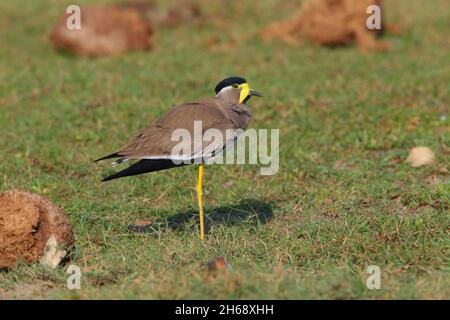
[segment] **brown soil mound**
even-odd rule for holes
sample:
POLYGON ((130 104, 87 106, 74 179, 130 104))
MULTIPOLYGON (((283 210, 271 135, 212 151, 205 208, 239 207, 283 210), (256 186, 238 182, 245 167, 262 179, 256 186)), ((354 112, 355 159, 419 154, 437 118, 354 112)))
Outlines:
POLYGON ((159 9, 157 5, 152 1, 138 0, 132 0, 118 4, 124 8, 129 8, 137 10, 140 14, 146 17, 153 26, 157 26, 176 27, 185 24, 193 24, 201 22, 202 14, 201 8, 198 4, 188 1, 184 1, 176 4, 166 9, 159 9))
POLYGON ((185 2, 171 8, 167 12, 166 17, 163 22, 163 24, 169 26, 174 27, 182 24, 191 23, 196 23, 200 22, 202 16, 202 12, 200 8, 197 4, 185 2))
POLYGON ((0 268, 10 268, 14 267, 17 261, 21 260, 27 263, 31 263, 36 261, 43 255, 45 246, 49 238, 54 234, 58 243, 63 244, 68 248, 73 246, 74 240, 71 226, 62 211, 47 200, 35 194, 17 190, 13 190, 0 193, 0 268))
MULTIPOLYGON (((368 30, 366 23, 369 16, 367 12, 368 5, 378 5, 383 9, 381 0, 307 0, 298 14, 291 19, 285 21, 274 23, 261 32, 261 36, 263 40, 280 39, 292 45, 298 45, 298 38, 304 38, 321 45, 327 45, 332 46, 356 43, 360 49, 364 51, 375 50, 384 50, 388 48, 387 42, 377 40, 376 36, 382 32, 382 30, 368 30)), ((399 32, 398 27, 391 25, 387 28, 399 32)))
POLYGON ((153 28, 148 20, 140 14, 138 9, 129 7, 111 6, 102 6, 92 5, 92 6, 81 6, 81 29, 75 29, 71 30, 66 27, 66 22, 68 15, 63 15, 53 30, 50 36, 51 41, 56 49, 61 50, 67 50, 77 55, 86 56, 119 55, 128 51, 139 50, 150 50, 153 46, 153 28))

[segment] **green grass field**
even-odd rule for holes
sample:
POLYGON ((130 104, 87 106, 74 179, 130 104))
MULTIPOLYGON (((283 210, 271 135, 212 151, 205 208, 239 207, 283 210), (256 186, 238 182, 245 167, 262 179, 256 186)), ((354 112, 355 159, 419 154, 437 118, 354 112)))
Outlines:
POLYGON ((289 1, 214 1, 203 9, 208 17, 203 28, 195 26, 157 30, 155 51, 139 52, 115 58, 83 59, 54 52, 47 38, 51 28, 70 1, 19 1, 0 2, 0 143, 2 154, 0 165, 0 190, 19 188, 42 194, 64 209, 73 224, 77 243, 71 261, 82 269, 82 290, 66 289, 66 265, 50 272, 37 264, 0 272, 0 298, 100 299, 105 298, 173 299, 178 298, 205 299, 387 299, 450 298, 449 255, 449 157, 450 9, 448 0, 387 1, 387 19, 404 27, 402 35, 386 37, 392 48, 386 53, 362 54, 354 47, 332 49, 306 44, 297 49, 277 42, 265 43, 255 38, 226 50, 210 50, 209 40, 217 36, 222 41, 252 33, 272 21, 289 16, 292 7, 289 1), (94 164, 92 160, 124 145, 130 136, 175 105, 213 94, 214 85, 224 77, 235 74, 247 77, 252 87, 266 94, 263 99, 252 99, 253 128, 280 128, 280 172, 273 176, 261 176, 257 165, 205 167, 205 209, 213 223, 204 243, 198 238, 196 214, 195 166, 104 183, 99 179, 112 171, 108 163, 94 164), (404 162, 412 146, 432 147, 437 159, 433 165, 414 169, 404 162), (214 256, 225 256, 234 268, 232 273, 210 278, 203 269, 206 262, 214 256), (381 267, 382 290, 366 289, 366 267, 373 264, 381 267), (150 233, 132 233, 128 227, 140 219, 153 223, 150 233))

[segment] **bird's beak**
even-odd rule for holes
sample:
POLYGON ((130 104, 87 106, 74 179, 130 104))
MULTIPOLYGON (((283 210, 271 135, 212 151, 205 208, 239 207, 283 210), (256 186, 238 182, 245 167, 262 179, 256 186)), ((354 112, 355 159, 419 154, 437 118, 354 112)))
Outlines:
POLYGON ((261 97, 263 97, 263 94, 259 92, 254 90, 250 90, 250 93, 248 93, 252 96, 261 97))
POLYGON ((239 103, 243 103, 249 96, 253 96, 262 97, 262 94, 254 90, 250 89, 248 83, 244 83, 239 86, 241 89, 240 97, 239 99, 239 103))

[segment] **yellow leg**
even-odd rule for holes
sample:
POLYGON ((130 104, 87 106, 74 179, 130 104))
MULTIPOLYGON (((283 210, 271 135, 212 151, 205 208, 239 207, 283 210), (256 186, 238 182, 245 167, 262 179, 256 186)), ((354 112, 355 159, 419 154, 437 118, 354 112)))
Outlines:
POLYGON ((199 211, 200 221, 200 238, 203 242, 204 238, 204 219, 203 204, 202 197, 203 193, 202 190, 203 170, 203 164, 201 164, 200 163, 198 172, 197 191, 197 195, 199 211))

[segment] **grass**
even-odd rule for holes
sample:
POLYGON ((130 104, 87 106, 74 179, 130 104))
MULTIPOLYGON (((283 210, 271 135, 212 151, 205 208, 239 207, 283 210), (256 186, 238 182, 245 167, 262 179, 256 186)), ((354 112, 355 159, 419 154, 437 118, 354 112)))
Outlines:
POLYGON ((71 261, 82 269, 82 290, 71 291, 66 288, 66 265, 50 272, 35 264, 0 273, 0 297, 73 299, 108 298, 192 298, 333 299, 450 298, 449 263, 449 98, 450 8, 447 0, 386 1, 388 19, 406 28, 401 35, 388 38, 392 45, 390 52, 363 55, 354 47, 331 49, 305 44, 300 49, 253 39, 227 50, 211 50, 207 42, 217 36, 224 42, 243 33, 248 35, 273 20, 288 16, 292 8, 288 1, 219 1, 204 8, 209 17, 203 28, 192 26, 157 31, 155 51, 132 53, 118 58, 82 59, 56 53, 49 45, 48 32, 69 2, 19 1, 0 3, 0 116, 2 160, 0 164, 0 190, 19 188, 43 194, 64 209, 74 226, 77 245, 71 261), (196 227, 195 167, 189 167, 101 184, 100 178, 112 171, 107 164, 92 164, 92 160, 122 146, 132 134, 152 122, 172 105, 211 95, 215 84, 230 73, 246 76, 252 86, 266 94, 264 99, 251 101, 254 128, 280 128, 280 172, 273 176, 260 176, 258 165, 205 167, 205 208, 213 218, 225 212, 236 218, 232 224, 215 221, 204 243, 200 243, 196 227), (414 169, 403 161, 412 147, 422 145, 432 148, 438 160, 432 165, 414 169), (213 256, 224 256, 234 267, 233 273, 212 278, 204 273, 203 265, 213 256), (382 271, 382 290, 366 289, 367 265, 379 265, 382 271), (139 219, 154 223, 148 234, 131 233, 127 227, 139 219))

